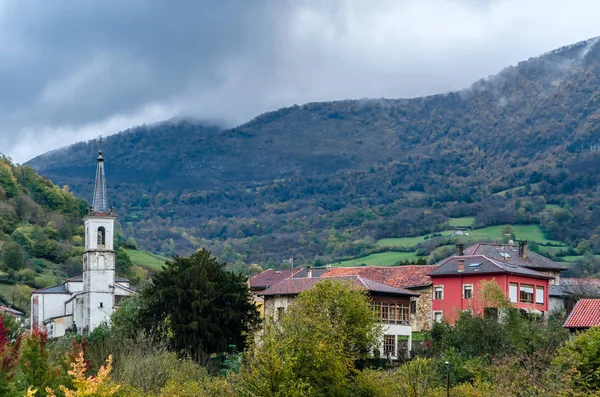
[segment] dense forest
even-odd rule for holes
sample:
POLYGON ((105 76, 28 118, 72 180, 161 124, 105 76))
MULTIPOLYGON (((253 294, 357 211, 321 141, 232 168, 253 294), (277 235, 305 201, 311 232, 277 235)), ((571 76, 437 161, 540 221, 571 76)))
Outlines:
MULTIPOLYGON (((273 268, 292 255, 298 264, 324 264, 377 251, 377 238, 416 236, 441 231, 450 217, 475 216, 475 227, 508 224, 539 224, 549 239, 564 241, 572 254, 589 255, 576 272, 596 273, 600 266, 593 254, 600 254, 600 216, 598 188, 600 147, 600 45, 595 38, 523 62, 462 91, 406 100, 352 100, 306 104, 272 111, 236 128, 226 129, 205 123, 171 122, 134 128, 106 138, 104 147, 109 192, 127 238, 133 237, 142 248, 165 255, 186 254, 204 246, 241 271, 253 262, 273 268)), ((85 197, 91 195, 97 141, 89 141, 41 155, 27 163, 43 175, 85 197)), ((438 241, 425 254, 448 241, 438 241)))
MULTIPOLYGON (((30 296, 33 289, 51 286, 82 273, 83 235, 84 231, 82 219, 86 212, 88 205, 85 199, 75 197, 66 187, 60 188, 27 166, 16 166, 7 158, 0 155, 0 304, 13 306, 28 313, 30 296)), ((128 244, 119 236, 117 240, 117 271, 120 275, 137 277, 130 259, 120 246, 128 244)))

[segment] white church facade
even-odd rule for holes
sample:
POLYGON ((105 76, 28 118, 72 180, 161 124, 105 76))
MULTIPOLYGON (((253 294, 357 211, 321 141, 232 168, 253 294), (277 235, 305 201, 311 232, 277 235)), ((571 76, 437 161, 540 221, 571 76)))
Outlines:
POLYGON ((128 280, 115 276, 114 225, 116 215, 108 208, 104 164, 104 159, 100 150, 97 160, 97 166, 93 200, 92 206, 84 219, 85 231, 85 250, 83 256, 83 275, 68 279, 62 284, 33 291, 31 298, 31 329, 47 330, 49 338, 62 336, 69 330, 74 330, 79 334, 89 333, 102 323, 107 322, 122 298, 135 293, 128 280))

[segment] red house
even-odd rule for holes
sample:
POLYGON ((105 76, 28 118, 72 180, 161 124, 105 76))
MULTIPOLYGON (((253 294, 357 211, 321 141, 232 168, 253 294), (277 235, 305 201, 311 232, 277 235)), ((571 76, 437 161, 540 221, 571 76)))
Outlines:
POLYGON ((452 256, 438 263, 439 267, 429 273, 433 286, 432 308, 433 320, 438 322, 444 319, 453 324, 459 311, 470 311, 476 315, 484 315, 486 307, 479 294, 482 280, 493 280, 499 285, 505 295, 516 308, 535 313, 547 313, 549 305, 549 281, 554 277, 543 273, 503 261, 490 258, 484 255, 466 255, 462 256, 452 256))

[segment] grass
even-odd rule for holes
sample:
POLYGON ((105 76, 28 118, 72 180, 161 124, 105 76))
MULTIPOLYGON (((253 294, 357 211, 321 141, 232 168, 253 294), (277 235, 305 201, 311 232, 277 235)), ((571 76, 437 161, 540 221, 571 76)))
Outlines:
MULTIPOLYGON (((400 260, 415 260, 417 258, 414 252, 384 252, 382 253, 373 254, 360 258, 343 261, 339 264, 333 264, 337 266, 357 266, 363 264, 370 266, 389 266, 400 260)), ((566 246, 563 242, 547 239, 541 229, 539 225, 511 225, 516 240, 525 240, 542 244, 552 243, 561 247, 540 247, 548 253, 556 252, 566 246)), ((465 231, 469 235, 456 237, 461 241, 474 243, 480 241, 503 241, 502 230, 505 225, 499 225, 465 231)), ((398 238, 385 238, 377 241, 376 245, 380 247, 414 249, 417 244, 424 242, 427 235, 408 237, 398 238)), ((460 218, 451 218, 448 224, 452 227, 473 225, 474 217, 462 217, 460 218)), ((446 231, 439 233, 444 237, 450 237, 452 231, 446 231)), ((560 261, 570 261, 569 257, 565 257, 560 261)), ((573 261, 580 257, 574 257, 573 261)))
POLYGON ((413 342, 416 341, 424 341, 425 339, 422 333, 423 332, 412 332, 412 338, 413 342))
MULTIPOLYGON (((514 234, 516 239, 545 244, 550 243, 564 245, 561 241, 548 240, 543 233, 539 225, 511 225, 514 234)), ((502 230, 505 225, 497 225, 469 231, 469 239, 472 240, 482 241, 491 240, 502 240, 502 230)))
POLYGON ((461 217, 459 218, 450 218, 449 222, 447 223, 452 227, 465 227, 472 226, 475 220, 475 217, 461 217))
MULTIPOLYGON (((544 235, 539 225, 511 225, 516 239, 529 241, 544 244, 551 243, 564 245, 561 241, 548 240, 544 235)), ((478 229, 467 230, 468 236, 461 236, 461 238, 471 241, 498 241, 502 240, 502 230, 505 225, 496 225, 478 229)), ((419 236, 398 238, 385 238, 377 241, 376 245, 382 247, 400 247, 409 248, 414 247, 419 243, 424 242, 426 235, 419 236)), ((441 232, 441 236, 448 237, 452 234, 450 231, 441 232)), ((462 220, 462 224, 466 223, 466 217, 464 218, 452 218, 462 220)))
POLYGON ((15 285, 4 284, 0 284, 0 295, 5 302, 9 305, 13 305, 22 310, 27 314, 29 314, 30 306, 30 301, 29 299, 34 289, 28 286, 24 285, 15 286, 15 285))
POLYGON ((344 261, 332 263, 333 266, 342 267, 359 266, 363 264, 370 266, 393 266, 397 261, 412 260, 416 260, 417 258, 414 252, 397 252, 389 251, 391 252, 376 253, 366 256, 344 261))
POLYGON ((561 257, 559 258, 561 262, 576 262, 576 261, 584 258, 584 256, 582 255, 578 255, 574 256, 567 256, 561 257))
MULTIPOLYGON (((412 237, 392 238, 387 238, 381 239, 376 242, 376 245, 382 247, 404 247, 408 248, 415 247, 419 243, 424 242, 427 235, 423 235, 419 236, 412 237)), ((451 232, 447 231, 448 232, 441 232, 442 236, 450 236, 451 232)))
POLYGON ((161 270, 167 258, 154 254, 145 251, 129 249, 125 250, 134 264, 147 268, 154 270, 161 270))

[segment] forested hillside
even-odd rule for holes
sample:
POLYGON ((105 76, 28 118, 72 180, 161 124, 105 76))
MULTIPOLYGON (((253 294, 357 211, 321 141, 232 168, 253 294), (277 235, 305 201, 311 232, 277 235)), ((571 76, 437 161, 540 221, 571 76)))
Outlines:
MULTIPOLYGON (((8 158, 0 154, 0 303, 10 305, 28 312, 31 291, 63 282, 66 278, 82 274, 83 235, 84 231, 82 219, 86 212, 88 205, 85 199, 75 197, 66 187, 60 188, 47 179, 37 174, 31 167, 14 165, 8 158)), ((123 248, 117 248, 117 272, 121 275, 136 277, 132 269, 132 263, 123 248)), ((117 241, 118 245, 127 245, 120 236, 117 241)))
MULTIPOLYGON (((599 269, 593 254, 600 254, 600 216, 598 188, 600 153, 600 45, 595 38, 520 63, 463 91, 407 100, 354 100, 305 104, 265 114, 232 130, 189 122, 171 122, 135 128, 107 138, 104 146, 109 191, 127 237, 134 237, 140 245, 159 254, 188 253, 199 247, 208 247, 213 253, 243 269, 253 261, 265 266, 276 266, 294 254, 295 263, 327 263, 380 250, 379 238, 427 235, 445 229, 449 218, 475 216, 474 227, 509 224, 539 224, 549 239, 565 241, 564 255, 587 255, 586 270, 593 273, 599 269)), ((67 184, 75 193, 86 196, 92 189, 96 141, 78 144, 37 157, 27 163, 60 185, 67 184)), ((425 255, 450 241, 442 239, 430 243, 425 255)))

